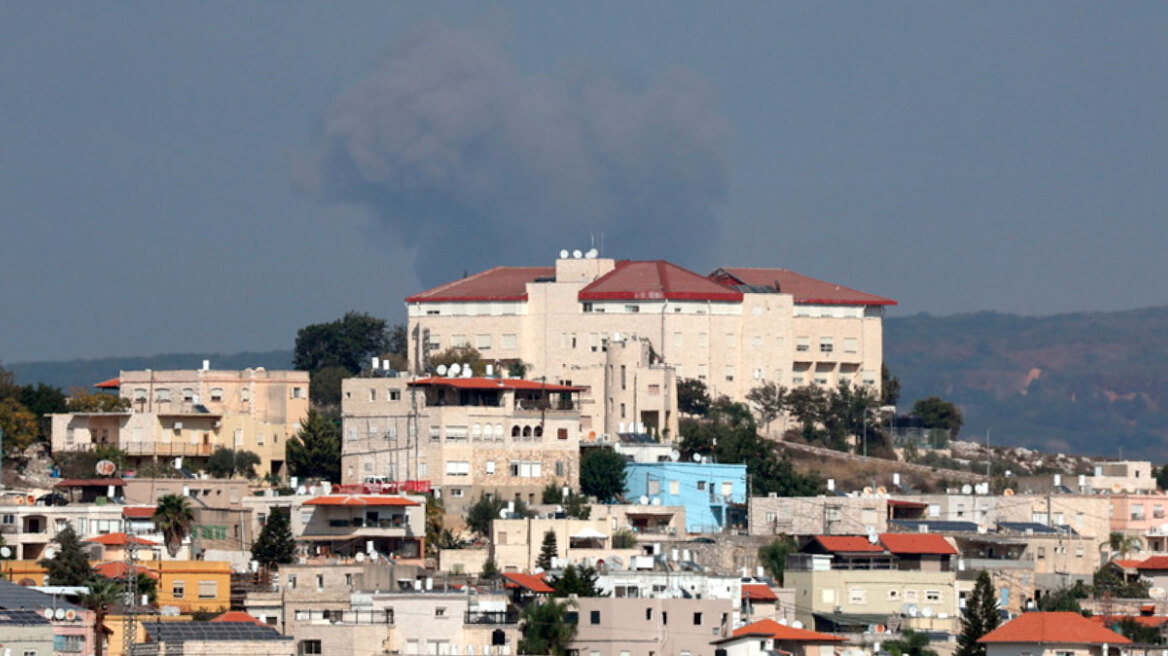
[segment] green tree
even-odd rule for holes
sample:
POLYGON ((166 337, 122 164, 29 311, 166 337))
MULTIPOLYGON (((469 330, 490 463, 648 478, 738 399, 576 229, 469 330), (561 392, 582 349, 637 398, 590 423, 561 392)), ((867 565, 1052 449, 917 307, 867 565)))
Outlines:
POLYGON ((563 497, 562 488, 553 481, 547 484, 541 493, 541 503, 546 504, 559 504, 563 497))
POLYGON ((986 645, 977 643, 981 638, 998 627, 1000 620, 995 593, 990 574, 983 569, 979 574, 973 591, 967 599, 965 612, 961 619, 961 632, 958 637, 958 647, 955 656, 986 656, 986 645))
MULTIPOLYGON (((349 311, 340 320, 306 326, 298 331, 294 347, 293 366, 297 369, 312 372, 335 366, 343 367, 352 374, 357 374, 372 357, 388 353, 391 348, 391 334, 385 320, 373 317, 369 314, 349 311)), ((400 333, 394 343, 400 349, 400 333)))
POLYGON ((71 412, 87 412, 91 413, 112 412, 124 412, 130 409, 130 399, 107 393, 92 393, 82 388, 71 388, 66 403, 66 411, 71 412))
POLYGON ((882 364, 881 374, 882 384, 881 388, 882 390, 881 405, 888 406, 895 406, 899 400, 901 389, 900 379, 892 375, 886 364, 882 364))
POLYGON ((48 585, 57 586, 85 586, 95 575, 78 536, 70 523, 63 529, 58 531, 52 542, 56 545, 55 552, 51 558, 42 559, 37 563, 46 569, 48 585))
POLYGON ((47 415, 67 412, 67 401, 65 393, 59 388, 41 383, 34 385, 25 385, 20 388, 19 399, 22 405, 38 418, 39 432, 39 438, 43 441, 49 441, 51 432, 51 418, 47 415))
POLYGON ((470 366, 475 376, 485 375, 485 362, 477 349, 469 346, 457 346, 448 348, 440 353, 430 357, 430 366, 435 369, 442 364, 448 368, 456 363, 462 367, 470 366))
POLYGON ((814 385, 795 387, 787 393, 787 406, 790 413, 801 424, 801 434, 804 439, 810 442, 823 440, 824 435, 818 427, 827 411, 827 396, 823 389, 814 385))
POLYGON ((474 533, 485 538, 489 538, 493 521, 507 505, 497 496, 485 494, 480 495, 479 499, 467 507, 466 525, 474 533))
POLYGON ((260 457, 253 452, 241 449, 237 451, 229 448, 218 447, 207 460, 206 470, 212 477, 224 479, 232 478, 237 474, 253 480, 256 476, 255 467, 261 463, 260 457))
POLYGON ((711 400, 705 383, 701 380, 689 378, 683 378, 678 381, 676 387, 678 402, 678 409, 681 413, 692 416, 707 416, 711 405, 711 400))
POLYGON ((532 365, 525 364, 521 359, 515 359, 515 360, 507 364, 507 372, 509 377, 514 378, 524 379, 532 365))
POLYGON ((769 381, 750 390, 747 395, 747 400, 753 404, 759 416, 759 420, 766 426, 766 432, 770 433, 770 424, 784 412, 787 404, 786 398, 787 394, 786 388, 773 382, 769 381))
POLYGON ((554 597, 567 597, 574 594, 579 597, 597 597, 604 596, 597 586, 598 572, 590 566, 578 566, 570 564, 563 569, 560 576, 550 579, 549 583, 555 590, 554 597))
POLYGON ((552 569, 553 559, 558 558, 558 547, 556 534, 552 529, 545 532, 541 546, 540 553, 536 561, 536 566, 546 571, 552 569))
POLYGON ((432 492, 426 495, 426 511, 425 518, 426 524, 425 537, 427 556, 437 556, 439 546, 444 540, 444 533, 449 533, 445 528, 444 518, 445 514, 445 506, 443 501, 432 492))
POLYGON ((963 424, 963 416, 959 408, 953 403, 935 396, 930 397, 916 401, 910 414, 921 419, 925 428, 936 428, 948 430, 951 438, 956 438, 963 424))
POLYGON ((1126 557, 1129 553, 1139 550, 1140 542, 1138 537, 1134 536, 1129 536, 1121 532, 1114 531, 1109 534, 1108 541, 1112 556, 1112 559, 1126 557))
POLYGON ((902 631, 900 639, 887 641, 884 646, 894 656, 937 656, 936 652, 928 648, 930 641, 928 634, 915 632, 909 628, 902 631))
POLYGON ((568 620, 568 612, 573 605, 570 600, 559 601, 554 599, 534 602, 525 607, 521 615, 521 637, 518 647, 518 654, 566 656, 568 646, 576 635, 576 625, 568 620))
POLYGON ((1165 465, 1155 469, 1155 476, 1158 488, 1161 490, 1168 490, 1168 465, 1165 465))
POLYGON ((4 436, 3 442, 4 456, 8 458, 19 457, 27 447, 37 440, 40 434, 40 430, 37 417, 15 398, 5 398, 0 401, 0 429, 4 436))
POLYGON ((172 558, 176 557, 185 538, 189 535, 194 524, 194 513, 188 499, 182 495, 171 494, 159 497, 157 507, 152 516, 153 521, 163 535, 167 550, 172 558))
POLYGON ((80 598, 81 605, 95 612, 94 634, 95 656, 102 656, 104 648, 104 621, 110 610, 124 601, 124 591, 121 585, 114 581, 98 576, 94 576, 84 584, 89 588, 80 598))
POLYGON ((334 409, 339 407, 342 395, 343 379, 354 377, 352 373, 342 366, 328 366, 310 373, 310 400, 313 406, 320 408, 334 409))
POLYGON ((1138 620, 1133 617, 1124 617, 1110 628, 1130 639, 1133 643, 1142 644, 1152 644, 1159 645, 1164 644, 1164 637, 1157 628, 1141 624, 1138 620))
POLYGON ((595 448, 585 452, 580 465, 580 485, 582 493, 594 497, 602 503, 611 502, 623 494, 625 490, 625 458, 610 448, 595 448))
POLYGON ((794 538, 783 533, 772 542, 759 548, 757 553, 759 562, 771 576, 781 587, 784 583, 785 567, 788 555, 798 550, 798 546, 794 538))
POLYGON ((488 556, 482 567, 480 578, 487 581, 494 581, 500 574, 500 570, 493 556, 488 556))
POLYGON ((290 512, 288 508, 275 507, 271 512, 252 548, 252 558, 266 569, 278 569, 279 565, 293 563, 296 548, 290 525, 290 512))
POLYGON ((1131 581, 1125 580, 1116 570, 1113 564, 1105 564, 1094 573, 1092 589, 1093 594, 1097 599, 1109 594, 1112 598, 1131 599, 1147 598, 1152 584, 1148 580, 1141 578, 1131 581))
POLYGON ((301 429, 297 435, 289 439, 286 445, 286 457, 292 474, 304 478, 317 478, 334 482, 340 482, 341 456, 341 444, 339 419, 336 415, 315 409, 310 409, 307 416, 302 422, 301 429))
POLYGON ((569 491, 569 495, 563 500, 563 506, 565 510, 565 514, 570 518, 581 519, 589 519, 591 512, 591 506, 587 504, 584 496, 574 491, 569 491))
POLYGON ((1078 600, 1087 598, 1089 594, 1087 588, 1079 581, 1074 586, 1063 588, 1049 592, 1040 598, 1038 604, 1038 610, 1046 612, 1066 611, 1082 613, 1082 609, 1078 600))
POLYGON ((636 548, 637 544, 637 536, 632 530, 624 529, 619 529, 612 532, 611 543, 613 549, 629 549, 636 548))

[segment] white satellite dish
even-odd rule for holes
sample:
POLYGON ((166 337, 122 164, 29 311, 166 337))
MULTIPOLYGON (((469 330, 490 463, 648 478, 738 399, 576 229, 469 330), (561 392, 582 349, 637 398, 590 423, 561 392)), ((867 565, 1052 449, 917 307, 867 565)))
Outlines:
POLYGON ((54 614, 55 620, 64 620, 66 617, 66 612, 64 608, 56 608, 54 614))
POLYGON ((789 624, 789 620, 785 617, 783 617, 778 620, 779 625, 787 626, 789 624))
POLYGON ((461 365, 458 363, 453 363, 448 367, 448 372, 451 377, 457 377, 461 369, 461 365))
POLYGON ((45 559, 50 559, 54 558, 56 554, 56 550, 51 547, 48 547, 43 550, 43 555, 45 559))
POLYGON ((594 259, 598 257, 599 253, 598 249, 593 248, 585 253, 585 258, 590 259, 594 259))
POLYGON ((967 495, 971 494, 973 490, 972 486, 968 484, 966 484, 961 487, 962 494, 967 495))
POLYGON ((49 608, 45 608, 42 613, 46 619, 51 621, 54 617, 54 613, 53 609, 49 608))
POLYGON ((662 501, 659 497, 655 497, 651 500, 651 504, 655 506, 659 506, 662 505, 662 501))
POLYGON ((462 378, 470 378, 473 374, 473 369, 468 365, 463 368, 462 374, 462 378))
POLYGON ((921 611, 921 616, 925 618, 931 618, 934 613, 933 608, 926 606, 921 611))
POLYGON ((910 605, 907 610, 908 615, 911 617, 917 617, 919 613, 919 608, 915 605, 910 605))
POLYGON ((791 622, 791 627, 797 629, 803 629, 804 627, 804 623, 799 620, 793 620, 795 621, 791 622))
POLYGON ((436 373, 440 376, 446 376, 447 372, 447 366, 444 364, 439 364, 436 368, 436 373))
POLYGON ((303 495, 307 493, 307 488, 302 485, 297 487, 297 491, 296 489, 298 495, 303 495))
POLYGON ((681 455, 679 450, 673 448, 669 455, 671 461, 676 462, 680 460, 681 455))
POLYGON ((701 462, 702 458, 700 454, 696 453, 694 453, 691 459, 695 462, 701 462))
POLYGON ((573 259, 581 259, 583 256, 582 250, 577 249, 572 252, 573 259))
POLYGON ((499 515, 501 519, 508 519, 510 514, 510 512, 507 508, 503 508, 502 510, 501 508, 499 515))
POLYGON ((366 560, 366 556, 364 552, 360 552, 356 553, 355 558, 356 562, 361 563, 365 561, 366 560))
POLYGON ((566 259, 568 258, 570 253, 567 249, 564 249, 560 250, 559 255, 560 259, 566 259))
POLYGON ((12 554, 11 548, 7 546, 2 546, 4 547, 0 547, 0 557, 9 558, 12 554))
POLYGON ((642 505, 648 505, 649 503, 649 499, 647 496, 643 495, 639 497, 639 504, 642 505))

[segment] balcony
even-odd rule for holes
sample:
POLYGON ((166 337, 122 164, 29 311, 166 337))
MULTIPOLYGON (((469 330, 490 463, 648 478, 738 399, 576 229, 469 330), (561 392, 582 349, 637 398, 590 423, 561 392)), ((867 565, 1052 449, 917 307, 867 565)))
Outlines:
POLYGON ((393 609, 348 609, 344 610, 296 610, 295 615, 295 621, 305 624, 318 625, 382 625, 395 623, 394 613, 393 609))
POLYGON ((475 625, 490 625, 517 624, 519 620, 519 615, 517 611, 510 610, 504 611, 487 611, 469 610, 464 613, 464 624, 475 625))

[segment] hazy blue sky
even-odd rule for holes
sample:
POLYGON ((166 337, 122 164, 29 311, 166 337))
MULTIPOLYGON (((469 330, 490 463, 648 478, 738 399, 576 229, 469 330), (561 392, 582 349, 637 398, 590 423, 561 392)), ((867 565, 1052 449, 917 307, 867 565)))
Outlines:
POLYGON ((401 321, 406 294, 492 264, 550 264, 559 248, 588 248, 588 235, 603 230, 607 255, 667 259, 704 273, 723 265, 780 266, 898 299, 901 313, 997 310, 1027 314, 1127 308, 1168 303, 1168 3, 689 3, 672 1, 604 3, 4 3, 0 11, 0 361, 188 351, 289 348, 297 328, 356 309, 401 321))

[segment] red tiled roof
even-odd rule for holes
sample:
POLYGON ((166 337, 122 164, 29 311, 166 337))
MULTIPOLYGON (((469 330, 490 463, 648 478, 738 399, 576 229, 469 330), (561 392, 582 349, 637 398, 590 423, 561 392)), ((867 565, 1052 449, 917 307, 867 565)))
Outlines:
POLYGON ((1139 570, 1144 570, 1159 571, 1168 570, 1168 556, 1153 556, 1135 564, 1134 567, 1139 570))
POLYGON ((781 293, 793 295, 795 303, 826 305, 897 305, 895 300, 856 290, 806 276, 784 269, 772 268, 725 267, 710 274, 709 279, 728 286, 742 284, 775 288, 781 293))
POLYGON ((864 536, 817 536, 813 539, 818 542, 825 550, 832 552, 884 552, 884 547, 879 544, 873 544, 864 536))
POLYGON ((880 540, 889 552, 898 555, 918 554, 923 555, 957 555, 956 549, 942 536, 935 534, 905 533, 887 533, 880 535, 880 540))
POLYGON ((419 503, 402 497, 373 495, 330 495, 317 497, 305 502, 304 505, 323 506, 349 506, 402 507, 419 506, 419 503))
POLYGON ((103 389, 118 389, 120 386, 120 379, 116 377, 95 384, 93 387, 103 389))
POLYGON ((1073 644, 1130 644, 1130 639, 1105 628, 1075 612, 1027 612, 982 637, 978 642, 985 643, 1050 643, 1073 644))
POLYGON ((458 389, 498 390, 535 390, 553 392, 564 392, 581 391, 586 388, 575 386, 569 386, 515 378, 490 378, 482 377, 460 378, 429 377, 416 380, 407 384, 411 386, 435 386, 450 387, 458 389))
POLYGON ((1152 628, 1159 628, 1168 623, 1168 616, 1118 615, 1111 615, 1107 616, 1096 615, 1087 618, 1109 629, 1116 624, 1125 620, 1133 621, 1140 625, 1152 628))
MULTIPOLYGON (((106 561, 98 564, 94 566, 94 571, 98 574, 107 578, 116 580, 125 578, 126 573, 128 570, 126 564, 122 561, 106 561)), ((133 569, 134 573, 140 573, 155 579, 159 578, 159 574, 155 570, 143 566, 135 565, 133 569)))
POLYGON ((588 285, 579 292, 578 297, 581 301, 610 300, 687 300, 740 302, 743 298, 741 293, 679 266, 662 260, 649 261, 621 261, 616 264, 616 268, 588 285))
POLYGON ((551 277, 555 275, 555 267, 507 267, 499 266, 419 293, 406 298, 406 303, 452 301, 457 302, 492 301, 527 301, 526 284, 538 278, 551 277))
POLYGON ((741 627, 732 633, 732 637, 738 637, 746 635, 764 635, 779 641, 796 642, 846 642, 845 638, 839 636, 791 627, 770 619, 765 619, 741 627))
POLYGON ((53 486, 59 488, 72 487, 103 487, 111 485, 116 486, 124 486, 124 481, 120 478, 99 478, 95 479, 64 479, 53 486))
POLYGON ((130 536, 123 532, 116 532, 85 539, 86 542, 101 544, 107 546, 124 546, 131 543, 146 546, 160 546, 155 542, 134 536, 130 536))
POLYGON ((505 587, 511 589, 522 588, 534 593, 545 594, 553 593, 554 589, 549 585, 543 575, 512 573, 505 573, 501 575, 506 579, 505 587))
POLYGON ((768 586, 764 584, 742 584, 742 598, 752 601, 777 601, 777 596, 773 590, 768 586))
POLYGON ((1125 569, 1134 569, 1138 567, 1143 561, 1139 560, 1131 559, 1116 559, 1111 562, 1115 565, 1125 569))
POLYGON ((129 506, 124 508, 123 509, 123 517, 137 519, 151 519, 156 510, 156 506, 129 506))
POLYGON ((227 611, 211 619, 210 622, 231 622, 242 623, 249 622, 264 626, 258 619, 243 611, 227 611))

